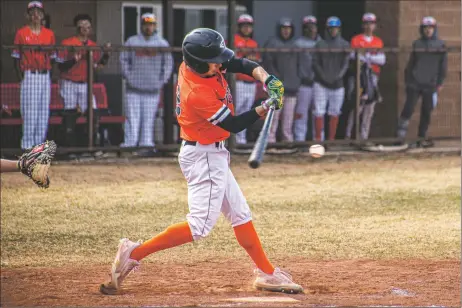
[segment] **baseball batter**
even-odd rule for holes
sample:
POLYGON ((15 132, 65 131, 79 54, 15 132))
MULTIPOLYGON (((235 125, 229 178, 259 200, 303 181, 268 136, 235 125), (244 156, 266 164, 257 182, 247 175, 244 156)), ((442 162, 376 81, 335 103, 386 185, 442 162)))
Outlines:
POLYGON ((230 136, 230 132, 237 133, 251 125, 272 107, 278 110, 282 108, 284 88, 281 81, 269 74, 256 63, 247 59, 235 58, 233 51, 227 48, 222 35, 212 29, 200 28, 189 32, 183 40, 182 49, 184 62, 180 65, 177 90, 176 113, 181 129, 182 146, 179 155, 179 164, 188 184, 188 197, 189 213, 186 217, 186 221, 170 226, 163 232, 143 243, 133 242, 125 238, 121 240, 112 268, 110 282, 100 285, 100 291, 105 294, 116 294, 123 281, 132 270, 140 265, 140 260, 155 252, 199 240, 208 235, 222 212, 233 227, 238 242, 247 252, 257 266, 254 286, 258 289, 264 289, 279 292, 302 292, 302 287, 292 281, 291 276, 271 264, 266 255, 253 225, 250 208, 230 169, 230 155, 223 142, 230 136), (264 83, 272 100, 264 101, 262 105, 234 117, 234 108, 229 88, 223 73, 244 73, 264 83))
MULTIPOLYGON (((87 100, 87 91, 88 87, 87 76, 88 65, 86 57, 86 51, 82 50, 71 52, 66 49, 59 52, 56 61, 61 72, 60 77, 60 94, 64 102, 64 109, 63 120, 66 130, 66 146, 75 146, 75 127, 77 118, 81 114, 85 114, 88 105, 87 100)), ((74 17, 74 25, 76 28, 76 35, 63 40, 61 45, 66 46, 96 46, 97 44, 89 38, 92 26, 92 20, 90 16, 86 14, 79 14, 74 17)), ((109 53, 104 53, 101 57, 100 53, 95 51, 93 57, 95 68, 99 68, 107 64, 109 57, 109 53)), ((93 102, 92 100, 93 109, 97 108, 95 98, 93 94, 93 102)), ((109 47, 111 45, 105 44, 109 47)))
MULTIPOLYGON (((23 134, 21 144, 22 149, 31 148, 33 145, 42 143, 46 139, 49 116, 49 108, 51 96, 51 82, 50 71, 52 67, 51 61, 56 58, 56 53, 49 51, 30 50, 26 49, 25 51, 14 50, 11 55, 15 60, 15 65, 18 76, 21 81, 20 94, 20 108, 23 121, 23 134)), ((51 30, 43 27, 41 23, 44 16, 44 11, 43 4, 38 1, 31 1, 27 7, 27 16, 29 20, 28 24, 17 31, 14 41, 14 45, 55 45, 55 35, 51 30)))
MULTIPOLYGON (((254 78, 245 74, 236 74, 236 114, 239 115, 249 110, 252 106, 254 104, 256 92, 256 82, 254 78)), ((241 14, 237 21, 239 31, 235 36, 235 44, 236 48, 257 48, 258 46, 257 42, 252 39, 254 21, 253 17, 247 14, 241 14)), ((238 52, 236 57, 245 58, 257 62, 257 63, 261 61, 261 55, 257 52, 238 52)), ((236 134, 236 142, 239 144, 243 144, 247 143, 246 130, 244 130, 236 134)))

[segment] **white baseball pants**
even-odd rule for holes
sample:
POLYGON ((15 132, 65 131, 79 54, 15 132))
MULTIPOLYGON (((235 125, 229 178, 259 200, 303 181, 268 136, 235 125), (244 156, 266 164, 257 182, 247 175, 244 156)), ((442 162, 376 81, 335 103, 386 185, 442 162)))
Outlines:
MULTIPOLYGON (((88 83, 78 83, 63 79, 60 82, 60 94, 63 99, 64 103, 64 109, 68 110, 71 109, 77 109, 77 106, 79 106, 82 113, 86 112, 88 106, 87 99, 87 93, 88 83)), ((95 96, 93 94, 93 109, 97 109, 95 96)))
POLYGON ((124 143, 120 146, 125 147, 155 147, 154 138, 154 127, 155 119, 159 103, 160 93, 141 93, 128 90, 125 99, 125 116, 126 118, 124 130, 124 143))
POLYGON ((284 99, 284 105, 282 109, 275 112, 268 139, 268 142, 272 143, 276 142, 276 135, 280 120, 281 120, 282 130, 282 141, 293 142, 294 138, 293 131, 293 123, 294 119, 297 100, 296 96, 290 97, 285 96, 284 99))
POLYGON ((327 88, 318 83, 314 83, 313 89, 314 93, 314 115, 318 117, 323 117, 326 113, 330 116, 338 116, 341 114, 341 110, 344 100, 345 88, 331 89, 327 88))
POLYGON ((229 167, 230 159, 230 154, 224 146, 224 141, 218 144, 202 145, 197 142, 195 146, 191 145, 184 145, 184 140, 178 158, 182 172, 186 179, 188 187, 188 200, 189 212, 186 217, 192 233, 193 239, 198 240, 208 235, 216 223, 221 212, 231 224, 234 227, 244 224, 252 220, 251 212, 246 200, 229 167))
MULTIPOLYGON (((256 89, 256 83, 248 83, 241 81, 236 81, 236 97, 235 101, 236 115, 238 115, 250 110, 252 106, 255 101, 256 89)), ((236 142, 240 144, 244 144, 247 142, 246 137, 246 129, 236 134, 236 142)))
POLYGON ((34 73, 30 71, 25 71, 23 80, 21 81, 20 96, 20 109, 23 122, 23 134, 21 144, 21 149, 26 149, 43 142, 46 140, 49 117, 49 112, 51 93, 51 82, 49 72, 44 74, 34 73))
MULTIPOLYGON (((296 114, 294 122, 294 137, 295 141, 306 141, 306 136, 308 127, 308 119, 309 111, 313 104, 313 88, 309 86, 302 85, 299 89, 295 114, 296 114)), ((313 121, 312 128, 313 135, 314 137, 315 131, 314 119, 313 121)))

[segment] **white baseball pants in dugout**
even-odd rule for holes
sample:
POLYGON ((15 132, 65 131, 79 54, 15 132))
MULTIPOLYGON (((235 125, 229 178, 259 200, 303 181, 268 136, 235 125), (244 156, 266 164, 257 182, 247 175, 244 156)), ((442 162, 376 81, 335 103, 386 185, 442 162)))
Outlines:
POLYGON ((189 212, 186 217, 194 240, 198 240, 208 235, 217 221, 221 212, 234 228, 235 227, 251 221, 251 211, 243 194, 229 167, 230 159, 230 153, 224 146, 224 142, 215 143, 208 145, 203 145, 196 142, 195 145, 188 145, 184 140, 178 157, 181 170, 186 179, 188 187, 188 200, 189 212))
POLYGON ((26 70, 24 73, 24 77, 21 82, 20 93, 20 109, 23 120, 23 134, 21 144, 21 148, 24 149, 30 148, 35 145, 44 142, 47 136, 51 94, 51 81, 49 71, 34 71, 26 70))

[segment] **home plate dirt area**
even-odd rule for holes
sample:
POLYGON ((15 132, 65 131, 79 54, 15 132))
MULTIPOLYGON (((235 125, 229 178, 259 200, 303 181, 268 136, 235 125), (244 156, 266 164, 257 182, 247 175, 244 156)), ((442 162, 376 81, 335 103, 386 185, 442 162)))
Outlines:
POLYGON ((305 294, 292 295, 252 290, 252 269, 245 260, 209 260, 194 264, 148 264, 128 277, 123 290, 119 295, 109 296, 103 295, 98 292, 99 283, 107 271, 108 266, 95 266, 5 269, 1 273, 2 306, 177 306, 194 306, 198 305, 221 306, 309 306, 313 305, 332 306, 372 305, 427 306, 460 306, 460 261, 389 260, 385 261, 327 261, 311 262, 296 257, 279 262, 292 273, 295 279, 305 287, 305 294))
POLYGON ((1 307, 29 306, 154 307, 164 306, 269 307, 369 306, 431 306, 460 307, 460 243, 461 225, 460 206, 461 176, 460 155, 418 158, 392 157, 344 161, 319 159, 315 160, 280 161, 268 159, 260 169, 249 169, 246 159, 233 158, 231 167, 252 211, 252 219, 266 253, 272 264, 290 273, 294 281, 304 287, 304 294, 284 294, 253 290, 254 264, 237 242, 232 228, 223 215, 207 238, 150 255, 142 260, 140 268, 124 281, 120 294, 111 296, 99 294, 99 285, 107 281, 119 240, 126 237, 133 241, 150 239, 172 224, 184 221, 188 210, 187 185, 176 160, 143 161, 114 164, 55 164, 50 170, 51 186, 46 190, 40 190, 22 174, 1 174, 1 307))

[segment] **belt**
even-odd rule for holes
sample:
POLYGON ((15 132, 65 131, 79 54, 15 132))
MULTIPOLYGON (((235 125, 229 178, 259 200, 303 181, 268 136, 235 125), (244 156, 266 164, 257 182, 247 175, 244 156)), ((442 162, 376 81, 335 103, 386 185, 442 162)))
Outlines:
MULTIPOLYGON (((190 141, 184 140, 183 143, 184 145, 188 145, 195 146, 197 145, 197 141, 190 141)), ((216 148, 220 148, 224 146, 224 142, 222 141, 218 142, 215 142, 215 144, 216 148)))
POLYGON ((240 80, 238 80, 236 81, 242 82, 248 84, 255 84, 255 81, 240 80))
POLYGON ((30 70, 30 73, 35 74, 46 74, 50 71, 46 70, 30 70))
POLYGON ((82 84, 86 84, 88 82, 84 81, 76 81, 68 79, 64 79, 67 81, 74 83, 82 84))

